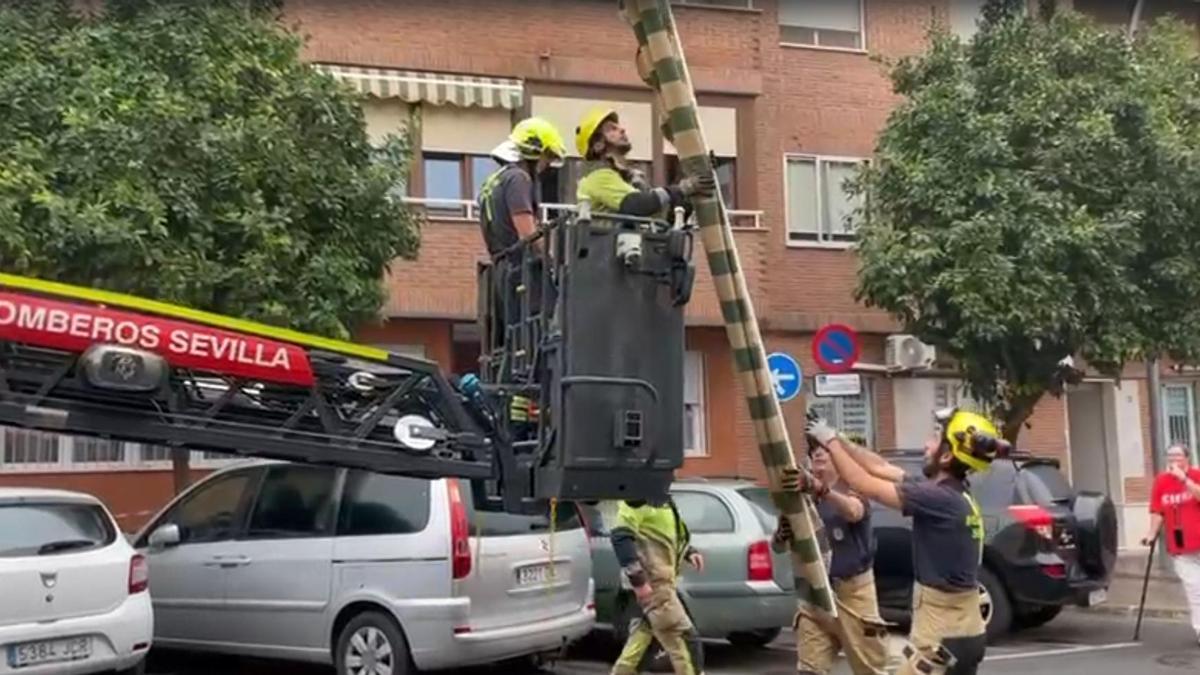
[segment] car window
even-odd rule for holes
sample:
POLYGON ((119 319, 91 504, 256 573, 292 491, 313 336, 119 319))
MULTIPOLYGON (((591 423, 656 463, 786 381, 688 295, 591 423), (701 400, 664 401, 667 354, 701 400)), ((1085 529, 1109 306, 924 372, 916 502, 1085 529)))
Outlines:
POLYGON ((778 516, 778 510, 771 498, 768 489, 761 487, 738 488, 737 492, 750 503, 757 518, 766 532, 774 532, 778 516))
POLYGON ((270 467, 255 503, 246 534, 247 538, 291 538, 329 535, 332 528, 333 494, 336 470, 324 467, 283 465, 270 467))
POLYGON ((352 471, 347 478, 340 509, 337 531, 339 536, 354 536, 420 533, 428 525, 430 513, 430 480, 382 474, 363 471, 352 471))
POLYGON ((681 517, 691 532, 696 533, 723 533, 735 531, 734 517, 726 505, 718 498, 712 495, 699 492, 681 491, 673 493, 673 498, 681 517))
POLYGON ((175 524, 180 528, 180 544, 213 542, 232 537, 240 524, 235 520, 248 491, 261 472, 255 471, 240 471, 217 478, 199 487, 171 510, 161 521, 165 524, 175 524))
POLYGON ((116 531, 107 515, 101 507, 91 504, 53 502, 35 503, 26 502, 0 506, 0 557, 45 556, 105 547, 115 541, 116 531))
MULTIPOLYGON (((550 533, 550 509, 548 504, 543 508, 542 513, 530 515, 521 515, 504 512, 498 504, 476 507, 468 481, 462 481, 460 493, 467 504, 470 530, 472 536, 497 537, 550 533)), ((582 529, 583 523, 573 502, 559 502, 556 508, 556 532, 561 532, 582 529)))
POLYGON ((1041 505, 1069 502, 1072 496, 1071 488, 1062 473, 1053 465, 1045 464, 1028 464, 1023 466, 1020 472, 1021 479, 1034 503, 1041 505))

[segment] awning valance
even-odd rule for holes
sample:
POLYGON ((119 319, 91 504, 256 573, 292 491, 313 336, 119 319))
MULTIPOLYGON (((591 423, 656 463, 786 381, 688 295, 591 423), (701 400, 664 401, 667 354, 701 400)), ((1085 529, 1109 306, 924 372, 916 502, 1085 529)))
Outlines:
POLYGON ((314 64, 320 69, 350 84, 359 92, 380 98, 398 98, 410 103, 425 102, 435 105, 450 105, 465 107, 517 109, 523 104, 523 84, 521 80, 501 78, 324 64, 314 64))

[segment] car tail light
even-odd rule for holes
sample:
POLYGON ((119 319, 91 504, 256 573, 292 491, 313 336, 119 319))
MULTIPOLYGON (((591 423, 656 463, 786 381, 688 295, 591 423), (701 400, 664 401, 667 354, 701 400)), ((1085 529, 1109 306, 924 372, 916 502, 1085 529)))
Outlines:
POLYGON ((1066 568, 1065 564, 1047 564, 1041 566, 1042 572, 1047 576, 1054 579, 1066 579, 1066 568))
POLYGON ((760 541, 752 544, 748 551, 748 581, 773 581, 773 561, 769 543, 765 541, 760 541))
POLYGON ((143 592, 147 590, 149 585, 149 577, 148 564, 145 557, 140 554, 135 554, 131 559, 129 568, 128 581, 128 593, 131 595, 143 592))
POLYGON ((1011 515, 1027 529, 1034 532, 1047 541, 1053 541, 1053 525, 1054 519, 1052 514, 1039 505, 1010 505, 1008 508, 1011 515))
POLYGON ((469 542, 469 523, 465 505, 457 481, 448 480, 451 523, 452 575, 455 580, 467 577, 471 571, 471 552, 469 542))

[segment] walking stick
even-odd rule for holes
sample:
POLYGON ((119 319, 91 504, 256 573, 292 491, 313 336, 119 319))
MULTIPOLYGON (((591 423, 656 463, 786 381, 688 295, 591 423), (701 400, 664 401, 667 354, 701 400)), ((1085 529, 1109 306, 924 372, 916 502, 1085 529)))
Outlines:
POLYGON ((1139 642, 1140 632, 1148 587, 1148 583, 1154 556, 1154 552, 1157 547, 1158 534, 1157 533, 1150 543, 1150 548, 1144 577, 1135 630, 1133 637, 1134 642, 1139 642))

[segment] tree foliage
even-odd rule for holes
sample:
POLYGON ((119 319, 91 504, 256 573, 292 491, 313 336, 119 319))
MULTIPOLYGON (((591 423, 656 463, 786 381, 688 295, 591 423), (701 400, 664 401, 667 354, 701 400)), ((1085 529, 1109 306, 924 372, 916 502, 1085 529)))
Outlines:
POLYGON ((301 38, 283 28, 271 11, 274 2, 109 0, 99 12, 77 13, 69 0, 0 1, 0 270, 117 290, 339 337, 376 314, 383 299, 382 276, 391 259, 416 254, 417 222, 394 195, 405 179, 410 154, 406 138, 393 138, 380 149, 370 146, 355 96, 328 76, 300 61, 301 38))
POLYGON ((1058 394, 1080 371, 1060 365, 1069 356, 1114 376, 1128 360, 1159 353, 1191 358, 1200 354, 1200 175, 1200 90, 1193 36, 1180 22, 1162 21, 1133 41, 1074 12, 1048 12, 1034 18, 1013 8, 1025 3, 992 0, 982 28, 968 43, 935 29, 928 52, 892 64, 893 89, 906 98, 888 119, 872 163, 861 172, 851 189, 868 196, 859 214, 860 252, 858 299, 895 315, 909 331, 954 357, 974 397, 995 407, 1012 439, 1044 393, 1058 394))

